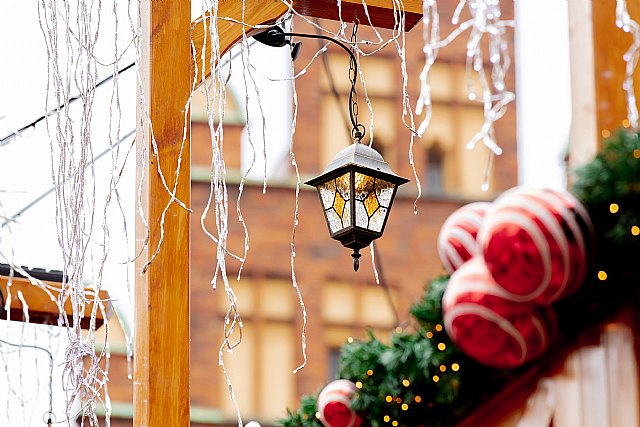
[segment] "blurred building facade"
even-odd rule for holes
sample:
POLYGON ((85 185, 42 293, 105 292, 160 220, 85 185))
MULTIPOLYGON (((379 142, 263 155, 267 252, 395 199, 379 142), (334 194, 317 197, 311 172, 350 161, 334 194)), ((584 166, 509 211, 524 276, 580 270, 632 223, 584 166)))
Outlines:
MULTIPOLYGON (((489 199, 517 183, 515 105, 496 125, 496 137, 505 153, 494 161, 489 192, 480 191, 488 152, 480 146, 469 152, 464 145, 479 129, 483 121, 483 105, 469 101, 466 86, 464 39, 441 51, 432 74, 433 116, 428 132, 414 143, 414 162, 424 191, 413 214, 417 191, 409 159, 410 135, 402 121, 402 78, 399 58, 393 45, 361 61, 375 120, 374 146, 397 173, 413 180, 398 193, 384 236, 376 242, 380 279, 390 291, 376 283, 368 251, 364 251, 359 273, 353 272, 350 252, 329 237, 315 190, 303 185, 299 197, 299 223, 295 238, 295 270, 308 315, 306 334, 308 362, 306 368, 294 375, 292 371, 302 363, 301 341, 302 313, 291 279, 291 242, 295 205, 295 175, 288 159, 263 196, 261 182, 247 182, 240 203, 250 236, 250 249, 240 282, 235 281, 239 263, 230 259, 228 275, 238 297, 238 304, 244 323, 242 344, 231 353, 224 352, 224 359, 244 421, 257 420, 267 427, 284 414, 287 407, 296 407, 301 395, 316 392, 336 375, 339 346, 350 338, 364 338, 369 328, 382 337, 409 320, 409 306, 421 295, 428 280, 444 272, 436 253, 436 239, 441 225, 451 212, 471 200, 489 199)), ((237 425, 236 414, 223 373, 218 364, 218 352, 223 340, 223 321, 229 301, 220 282, 216 291, 210 287, 215 268, 215 245, 203 232, 199 221, 209 196, 209 170, 211 158, 208 126, 196 104, 193 109, 192 144, 191 335, 191 388, 192 424, 199 426, 237 425)), ((334 154, 351 142, 343 115, 347 113, 348 79, 348 58, 340 48, 330 46, 325 59, 318 59, 296 83, 299 107, 294 149, 302 180, 320 174, 334 154)), ((244 123, 228 113, 225 129, 225 158, 228 174, 230 223, 229 250, 238 254, 244 254, 244 233, 235 213, 242 154, 240 148, 244 123)), ((112 334, 109 390, 112 403, 111 426, 132 426, 132 382, 129 378, 124 346, 118 343, 117 329, 112 334)), ((410 98, 414 104, 420 90, 418 77, 424 63, 421 28, 407 34, 407 58, 410 98)), ((307 64, 317 49, 314 41, 306 41, 296 64, 307 64)), ((368 127, 370 118, 364 97, 360 91, 360 120, 368 127)), ((316 32, 308 23, 296 22, 296 32, 316 32)), ((362 26, 361 37, 375 37, 371 30, 362 26)), ((507 80, 508 87, 514 87, 513 68, 507 80)), ((322 22, 322 26, 333 27, 336 23, 322 22)))

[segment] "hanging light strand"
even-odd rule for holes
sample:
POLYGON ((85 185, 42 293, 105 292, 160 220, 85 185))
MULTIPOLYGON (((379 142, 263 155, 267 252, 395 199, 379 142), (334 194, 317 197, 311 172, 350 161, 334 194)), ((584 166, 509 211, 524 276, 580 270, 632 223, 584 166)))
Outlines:
POLYGON ((626 0, 617 0, 616 9, 616 25, 624 31, 631 34, 633 38, 633 42, 623 56, 623 59, 626 65, 626 73, 622 88, 626 91, 627 113, 627 118, 630 126, 634 131, 638 131, 639 119, 639 115, 635 93, 634 84, 634 72, 637 67, 640 54, 640 25, 629 16, 626 0))
MULTIPOLYGON (((417 131, 421 136, 426 132, 432 117, 432 107, 430 75, 440 49, 450 44, 464 32, 470 31, 466 46, 466 79, 468 100, 482 104, 484 120, 480 129, 466 144, 466 148, 472 150, 481 141, 491 152, 486 166, 490 169, 493 156, 502 154, 502 148, 496 143, 494 124, 506 113, 508 104, 514 101, 515 94, 507 89, 505 81, 511 62, 507 30, 514 27, 514 20, 503 20, 499 0, 460 0, 450 21, 456 27, 443 39, 440 33, 440 18, 436 0, 423 0, 423 29, 425 64, 420 76, 421 90, 416 109, 416 114, 421 115, 424 111, 424 117, 417 131), (488 73, 482 43, 487 38, 490 74, 488 73), (465 10, 470 17, 461 22, 460 18, 465 10)), ((487 171, 481 189, 488 190, 489 174, 487 171)))

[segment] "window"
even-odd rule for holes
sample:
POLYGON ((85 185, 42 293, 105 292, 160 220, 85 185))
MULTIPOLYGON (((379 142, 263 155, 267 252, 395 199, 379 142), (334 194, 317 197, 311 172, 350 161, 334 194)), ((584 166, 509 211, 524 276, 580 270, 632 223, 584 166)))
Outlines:
POLYGON ((444 152, 438 143, 436 142, 429 147, 427 151, 427 169, 426 186, 427 190, 433 193, 442 193, 444 190, 444 152))

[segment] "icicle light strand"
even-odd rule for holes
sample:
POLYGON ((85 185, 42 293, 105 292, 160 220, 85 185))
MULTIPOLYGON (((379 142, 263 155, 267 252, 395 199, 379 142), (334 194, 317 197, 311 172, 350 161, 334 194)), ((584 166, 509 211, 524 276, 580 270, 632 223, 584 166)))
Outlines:
POLYGON ((633 42, 623 56, 623 59, 626 65, 626 75, 623 84, 623 88, 626 94, 627 110, 627 118, 630 126, 634 131, 638 131, 639 114, 638 109, 634 86, 634 73, 637 67, 640 54, 640 25, 629 16, 626 0, 617 0, 616 9, 616 25, 624 31, 631 34, 633 38, 633 42))
MULTIPOLYGON (((440 34, 440 17, 436 0, 423 0, 423 29, 425 64, 420 75, 421 90, 415 112, 419 115, 425 113, 417 132, 422 135, 426 132, 432 117, 432 108, 430 74, 440 49, 447 46, 463 33, 469 31, 469 36, 466 47, 467 51, 466 64, 467 92, 469 100, 482 103, 484 113, 484 122, 480 129, 466 144, 466 148, 471 150, 481 141, 490 151, 490 158, 486 166, 490 167, 492 155, 502 155, 502 150, 495 140, 494 124, 506 113, 507 105, 516 99, 514 93, 506 88, 505 79, 511 63, 507 30, 514 27, 514 20, 503 20, 499 0, 460 0, 450 22, 457 27, 443 39, 440 34), (488 39, 488 50, 491 73, 487 75, 484 59, 485 55, 482 48, 482 40, 488 39), (460 19, 465 10, 470 17, 461 23, 460 19), (480 82, 480 91, 476 90, 476 81, 480 82)), ((485 178, 482 186, 483 190, 488 189, 489 174, 485 174, 485 178)))

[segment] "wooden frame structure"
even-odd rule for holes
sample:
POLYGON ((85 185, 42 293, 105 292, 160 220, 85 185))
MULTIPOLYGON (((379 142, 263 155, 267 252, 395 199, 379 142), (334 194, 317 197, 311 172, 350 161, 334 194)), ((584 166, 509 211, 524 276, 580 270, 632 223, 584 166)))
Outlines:
MULTIPOLYGON (((165 188, 157 169, 161 171, 170 189, 176 184, 175 198, 190 207, 190 162, 189 111, 185 111, 194 75, 210 74, 210 56, 201 62, 200 52, 195 53, 198 63, 192 63, 191 43, 200 48, 208 35, 205 24, 210 25, 211 14, 206 14, 192 23, 190 17, 190 0, 158 0, 145 4, 142 13, 143 39, 140 69, 148 116, 152 124, 157 148, 154 152, 149 129, 138 128, 137 141, 138 156, 147 156, 146 170, 138 170, 139 178, 144 177, 143 204, 150 228, 138 225, 136 233, 137 246, 143 251, 135 266, 138 277, 136 285, 134 391, 134 425, 154 427, 167 426, 184 427, 189 425, 189 292, 190 212, 173 202, 165 216, 163 245, 143 276, 139 274, 160 242, 160 219, 167 204, 171 199, 165 188), (175 176, 180 163, 180 175, 175 176)), ((244 22, 253 25, 273 22, 289 10, 281 0, 250 0, 245 3, 244 22)), ((337 1, 333 0, 294 0, 292 5, 296 11, 307 16, 331 19, 338 19, 337 1)), ((367 0, 368 13, 374 26, 390 28, 395 24, 392 0, 367 0)), ((220 54, 224 53, 249 30, 230 20, 219 20, 220 54)), ((350 23, 357 16, 361 23, 368 24, 361 0, 342 0, 342 19, 350 23)), ((243 0, 230 0, 219 3, 218 15, 242 22, 243 0)), ((422 0, 404 0, 406 29, 412 28, 422 17, 422 0)))

